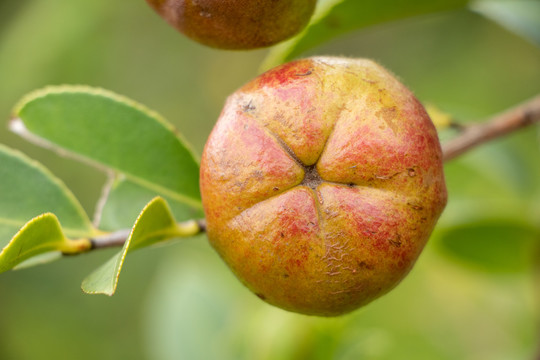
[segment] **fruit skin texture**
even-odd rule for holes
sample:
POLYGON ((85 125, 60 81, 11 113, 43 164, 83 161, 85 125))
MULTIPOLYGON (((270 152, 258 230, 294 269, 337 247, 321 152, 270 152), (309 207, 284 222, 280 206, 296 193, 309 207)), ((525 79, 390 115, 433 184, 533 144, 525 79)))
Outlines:
POLYGON ((262 74, 229 97, 221 115, 207 142, 202 158, 200 176, 202 197, 210 243, 243 283, 264 301, 290 311, 321 316, 334 316, 346 313, 366 304, 395 287, 410 270, 423 248, 447 200, 443 171, 441 150, 436 131, 424 108, 406 87, 380 66, 370 60, 317 57, 288 63, 262 74))
POLYGON ((146 0, 170 25, 189 37, 201 43, 212 47, 226 49, 251 49, 270 46, 287 39, 298 33, 307 25, 316 5, 316 0, 146 0))

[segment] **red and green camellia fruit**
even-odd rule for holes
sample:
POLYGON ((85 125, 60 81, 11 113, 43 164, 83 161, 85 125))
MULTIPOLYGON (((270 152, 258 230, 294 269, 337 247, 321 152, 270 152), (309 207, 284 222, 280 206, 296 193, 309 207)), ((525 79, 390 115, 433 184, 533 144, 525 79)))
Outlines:
POLYGON ((169 24, 187 36, 201 43, 212 47, 226 49, 252 49, 270 46, 287 39, 301 31, 308 24, 316 4, 316 0, 147 0, 150 6, 154 8, 169 24))
POLYGON ((336 316, 357 309, 391 290, 407 275, 424 247, 447 201, 440 145, 436 131, 424 108, 410 91, 383 67, 369 60, 326 57, 316 57, 291 62, 264 73, 231 95, 207 143, 202 157, 200 179, 209 241, 241 281, 259 297, 269 303, 290 311, 321 316, 336 316))

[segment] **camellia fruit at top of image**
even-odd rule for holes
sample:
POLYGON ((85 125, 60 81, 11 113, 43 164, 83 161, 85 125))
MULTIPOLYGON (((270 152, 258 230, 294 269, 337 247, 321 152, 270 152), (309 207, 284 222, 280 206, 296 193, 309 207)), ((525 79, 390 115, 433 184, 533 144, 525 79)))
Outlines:
POLYGON ((424 247, 447 201, 440 145, 436 131, 424 108, 409 90, 381 66, 369 60, 325 57, 314 57, 282 65, 261 75, 230 96, 208 140, 202 157, 200 180, 209 241, 241 281, 258 296, 269 303, 287 310, 311 315, 334 316, 349 312, 381 296, 396 286, 410 270, 424 247))
POLYGON ((214 48, 243 50, 267 47, 288 39, 298 33, 308 24, 316 4, 316 0, 146 0, 168 23, 187 36, 201 43, 214 48))

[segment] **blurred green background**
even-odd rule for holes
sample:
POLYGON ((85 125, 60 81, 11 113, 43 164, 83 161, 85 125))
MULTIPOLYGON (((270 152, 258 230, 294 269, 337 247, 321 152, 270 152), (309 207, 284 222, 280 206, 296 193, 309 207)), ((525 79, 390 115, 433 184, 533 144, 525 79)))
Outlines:
MULTIPOLYGON (((70 258, 37 268, 5 273, 0 276, 0 359, 446 359, 534 359, 540 349, 540 151, 538 129, 532 127, 472 151, 445 166, 450 200, 436 231, 411 274, 394 291, 353 314, 332 320, 296 315, 266 305, 242 287, 208 245, 204 236, 163 247, 134 253, 127 259, 117 294, 112 298, 82 294, 79 281, 113 253, 106 251, 70 258)), ((0 2, 0 117, 7 124, 12 106, 26 93, 49 84, 85 84, 106 88, 130 97, 160 112, 180 130, 199 154, 228 94, 256 75, 267 51, 227 52, 208 49, 179 35, 150 10, 144 1, 5 0, 0 2)), ((307 55, 342 55, 374 58, 396 74, 425 102, 431 103, 465 121, 477 121, 540 93, 540 48, 473 12, 461 10, 404 20, 349 33, 310 51, 307 55)), ((0 141, 44 163, 72 189, 91 215, 106 176, 92 168, 33 146, 2 127, 0 141)), ((442 132, 443 140, 453 135, 449 132, 442 132)))

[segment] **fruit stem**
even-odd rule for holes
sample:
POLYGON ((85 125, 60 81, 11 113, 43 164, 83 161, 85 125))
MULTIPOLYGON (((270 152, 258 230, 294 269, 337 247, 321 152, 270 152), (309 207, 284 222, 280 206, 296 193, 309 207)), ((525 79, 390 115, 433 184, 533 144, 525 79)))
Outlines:
POLYGON ((526 126, 540 122, 540 95, 537 96, 522 104, 503 112, 484 122, 469 124, 461 126, 461 131, 456 137, 448 141, 442 145, 444 162, 451 160, 472 148, 494 139, 501 137, 526 126))

